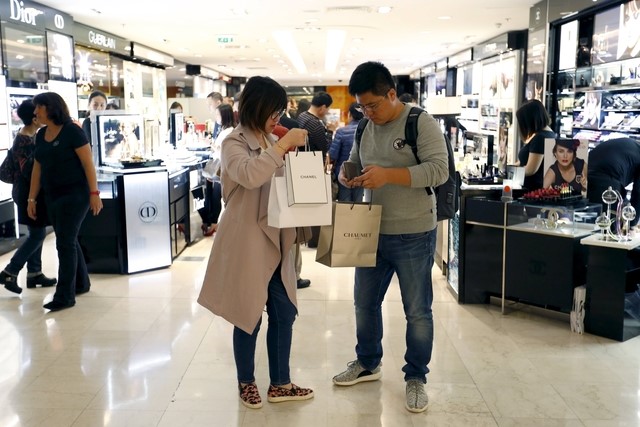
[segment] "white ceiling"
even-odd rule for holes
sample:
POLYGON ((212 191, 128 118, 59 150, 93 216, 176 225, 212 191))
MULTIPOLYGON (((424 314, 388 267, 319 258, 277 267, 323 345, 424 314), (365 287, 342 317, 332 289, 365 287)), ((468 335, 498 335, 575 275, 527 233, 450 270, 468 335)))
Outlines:
POLYGON ((38 2, 72 15, 74 20, 169 54, 179 61, 205 66, 231 76, 269 75, 284 85, 327 85, 346 84, 352 71, 359 63, 370 60, 381 60, 394 74, 409 74, 419 68, 508 31, 528 28, 529 9, 535 0, 279 0, 186 0, 170 2, 166 0, 38 0, 38 2), (306 67, 306 73, 298 73, 291 60, 274 39, 277 32, 290 32, 306 67), (327 35, 330 30, 344 30, 345 42, 341 49, 334 44, 327 46, 327 35), (338 51, 336 71, 325 71, 325 55, 327 50, 338 51), (226 44, 217 43, 220 35, 231 36, 234 42, 226 44), (377 13, 378 6, 391 6, 391 12, 384 14, 377 13))

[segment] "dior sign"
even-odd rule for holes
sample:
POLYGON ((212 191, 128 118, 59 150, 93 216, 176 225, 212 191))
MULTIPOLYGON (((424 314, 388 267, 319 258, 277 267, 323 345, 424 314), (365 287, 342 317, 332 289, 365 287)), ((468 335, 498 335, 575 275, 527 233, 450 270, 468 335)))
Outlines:
POLYGON ((30 25, 36 26, 36 20, 37 16, 44 14, 44 11, 37 9, 33 7, 25 7, 24 2, 16 0, 10 0, 10 19, 12 20, 21 22, 25 24, 30 25))

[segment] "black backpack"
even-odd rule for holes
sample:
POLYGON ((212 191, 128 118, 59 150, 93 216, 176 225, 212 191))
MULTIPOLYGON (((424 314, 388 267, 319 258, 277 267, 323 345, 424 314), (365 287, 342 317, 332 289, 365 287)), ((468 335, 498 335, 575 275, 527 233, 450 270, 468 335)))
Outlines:
MULTIPOLYGON (((434 188, 430 187, 426 187, 426 191, 430 195, 435 193, 437 205, 437 221, 452 219, 459 208, 459 187, 452 146, 448 137, 444 134, 447 150, 449 175, 446 182, 434 188)), ((418 119, 420 114, 427 112, 419 107, 412 107, 405 124, 405 138, 404 142, 410 146, 417 163, 420 163, 417 153, 418 119)), ((362 118, 359 123, 355 135, 355 142, 359 148, 360 141, 365 128, 369 121, 368 119, 362 118)))

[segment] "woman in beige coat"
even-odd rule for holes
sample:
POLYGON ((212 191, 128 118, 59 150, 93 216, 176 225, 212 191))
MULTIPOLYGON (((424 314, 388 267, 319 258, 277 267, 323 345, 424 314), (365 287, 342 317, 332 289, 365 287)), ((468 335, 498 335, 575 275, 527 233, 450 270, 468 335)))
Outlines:
POLYGON ((289 373, 289 360, 293 323, 297 314, 296 279, 290 250, 295 240, 295 229, 277 229, 267 225, 267 213, 271 176, 283 174, 283 156, 291 147, 304 145, 307 134, 306 130, 294 129, 276 143, 270 134, 285 111, 287 100, 286 91, 270 77, 256 77, 250 78, 241 94, 239 104, 239 126, 223 141, 221 151, 221 179, 225 209, 219 222, 218 233, 214 241, 202 289, 197 302, 234 325, 233 343, 241 403, 250 408, 260 408, 262 403, 255 381, 254 366, 256 341, 265 305, 268 316, 267 347, 271 383, 268 390, 268 402, 311 399, 314 391, 291 384, 289 373))

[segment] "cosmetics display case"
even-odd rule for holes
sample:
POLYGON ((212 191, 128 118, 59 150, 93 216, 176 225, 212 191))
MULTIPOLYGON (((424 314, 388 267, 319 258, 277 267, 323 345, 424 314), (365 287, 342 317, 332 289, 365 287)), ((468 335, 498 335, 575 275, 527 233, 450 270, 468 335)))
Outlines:
MULTIPOLYGON (((491 297, 501 298, 503 311, 507 301, 514 301, 561 312, 568 313, 571 307, 574 287, 585 283, 586 271, 585 249, 580 245, 580 239, 594 232, 594 222, 602 207, 583 202, 568 204, 537 204, 501 201, 502 190, 467 189, 462 191, 458 236, 450 236, 450 242, 458 243, 457 270, 451 265, 448 279, 452 288, 457 285, 459 303, 488 303, 491 297), (457 278, 457 283, 452 283, 451 278, 457 278)), ((523 195, 516 191, 513 196, 517 199, 523 195)))

